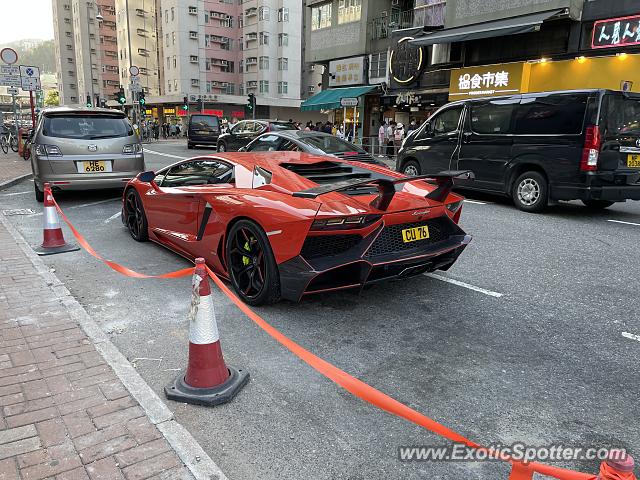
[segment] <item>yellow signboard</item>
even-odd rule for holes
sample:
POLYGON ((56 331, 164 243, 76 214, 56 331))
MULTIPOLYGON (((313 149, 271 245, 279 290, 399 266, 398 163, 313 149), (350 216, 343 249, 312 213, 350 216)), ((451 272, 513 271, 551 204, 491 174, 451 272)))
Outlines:
POLYGON ((529 81, 530 64, 524 62, 510 63, 453 69, 451 74, 449 100, 455 100, 487 96, 507 95, 525 92, 529 81))

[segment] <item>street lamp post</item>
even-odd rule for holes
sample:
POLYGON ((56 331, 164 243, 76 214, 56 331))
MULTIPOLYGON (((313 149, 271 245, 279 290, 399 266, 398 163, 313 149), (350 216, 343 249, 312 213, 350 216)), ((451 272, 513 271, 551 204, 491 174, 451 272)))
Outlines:
POLYGON ((90 88, 87 88, 87 94, 93 103, 95 99, 94 89, 93 82, 94 78, 93 73, 93 55, 91 45, 91 11, 93 8, 93 2, 87 2, 87 41, 89 54, 90 82, 90 88))

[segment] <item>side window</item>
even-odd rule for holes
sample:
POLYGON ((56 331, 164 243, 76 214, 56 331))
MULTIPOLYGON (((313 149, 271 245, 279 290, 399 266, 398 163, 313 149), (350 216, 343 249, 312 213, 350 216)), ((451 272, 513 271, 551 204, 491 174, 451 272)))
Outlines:
POLYGON ((231 131, 231 133, 236 134, 242 133, 246 128, 246 126, 247 122, 245 122, 241 121, 236 124, 231 131))
POLYGON ((169 170, 164 177, 160 186, 170 188, 185 186, 206 185, 222 183, 231 183, 233 175, 233 170, 231 166, 225 163, 213 160, 198 160, 187 162, 177 165, 169 170))
POLYGON ((280 146, 279 151, 300 151, 300 147, 295 143, 289 140, 284 140, 280 146))
POLYGON ((470 110, 470 117, 471 129, 474 133, 483 134, 504 134, 511 133, 511 128, 512 120, 515 104, 502 101, 492 101, 490 102, 471 103, 470 110))
POLYGON ((542 97, 523 97, 517 109, 515 119, 515 133, 527 135, 544 134, 581 134, 587 103, 587 95, 566 95, 553 95, 542 97))
POLYGON ((249 151, 277 151, 282 139, 276 135, 265 135, 258 138, 253 142, 249 151))
POLYGON ((437 116, 430 120, 431 131, 433 135, 438 136, 452 133, 458 130, 459 121, 462 111, 462 107, 456 107, 444 111, 438 114, 437 116))

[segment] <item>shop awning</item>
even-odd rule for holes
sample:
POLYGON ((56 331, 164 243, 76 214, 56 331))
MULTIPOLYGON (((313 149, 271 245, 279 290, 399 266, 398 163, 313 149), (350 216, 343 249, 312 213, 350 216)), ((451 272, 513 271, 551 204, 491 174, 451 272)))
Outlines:
POLYGON ((435 44, 457 42, 526 33, 538 30, 541 24, 545 21, 559 14, 564 12, 564 10, 553 10, 492 21, 441 30, 431 33, 427 33, 410 41, 410 43, 419 46, 427 46, 435 44))
POLYGON ((372 86, 351 87, 343 88, 336 88, 324 90, 303 102, 300 107, 301 111, 311 111, 335 109, 341 108, 340 102, 342 98, 357 98, 370 92, 378 88, 377 84, 372 86))

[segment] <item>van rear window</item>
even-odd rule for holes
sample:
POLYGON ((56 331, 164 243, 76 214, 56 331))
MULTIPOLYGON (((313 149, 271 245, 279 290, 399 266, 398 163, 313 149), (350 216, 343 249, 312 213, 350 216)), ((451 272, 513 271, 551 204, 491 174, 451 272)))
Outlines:
POLYGON ((620 96, 607 96, 608 100, 606 104, 605 118, 606 134, 615 136, 619 135, 632 134, 636 135, 640 134, 640 99, 634 98, 627 98, 620 96))
POLYGON ((219 125, 218 116, 202 115, 193 115, 191 118, 191 125, 197 128, 203 127, 203 129, 207 129, 207 127, 218 127, 219 125))
POLYGON ((517 109, 515 121, 515 133, 529 135, 542 134, 580 134, 582 131, 587 103, 587 95, 553 95, 541 97, 523 97, 520 105, 517 109))
POLYGON ((43 130, 43 134, 48 137, 80 139, 91 140, 132 136, 133 132, 131 125, 127 119, 107 116, 94 116, 71 115, 65 116, 57 115, 50 117, 44 116, 43 130))

